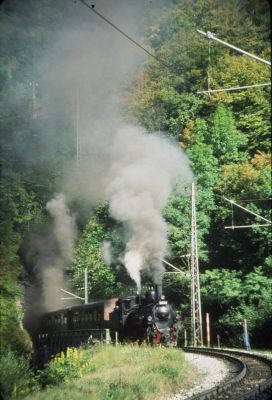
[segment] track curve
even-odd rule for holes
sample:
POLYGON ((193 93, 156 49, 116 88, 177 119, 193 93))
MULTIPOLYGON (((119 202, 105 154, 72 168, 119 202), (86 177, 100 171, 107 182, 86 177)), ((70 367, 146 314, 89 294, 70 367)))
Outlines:
POLYGON ((236 365, 236 373, 232 378, 210 389, 189 398, 191 400, 229 400, 267 400, 272 398, 272 359, 266 358, 268 357, 238 351, 210 349, 208 348, 182 348, 183 351, 215 357, 224 359, 236 365))

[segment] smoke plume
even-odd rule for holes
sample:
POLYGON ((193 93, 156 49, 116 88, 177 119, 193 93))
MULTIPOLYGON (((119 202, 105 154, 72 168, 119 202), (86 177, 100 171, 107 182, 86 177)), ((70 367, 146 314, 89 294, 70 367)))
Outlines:
POLYGON ((102 256, 105 262, 110 265, 112 261, 111 248, 111 243, 108 241, 103 241, 100 248, 102 256))
MULTIPOLYGON (((59 289, 64 287, 65 271, 72 259, 76 234, 75 219, 69 212, 66 199, 76 199, 77 204, 87 204, 92 208, 104 200, 109 202, 111 216, 125 225, 125 251, 122 261, 139 288, 141 271, 148 271, 156 284, 162 280, 163 268, 160 259, 167 251, 167 228, 161 213, 177 180, 191 180, 191 173, 186 156, 181 152, 177 145, 157 134, 149 134, 142 128, 135 125, 135 121, 124 121, 124 88, 147 59, 146 53, 98 17, 79 2, 67 2, 63 8, 63 1, 52 2, 45 0, 45 19, 39 7, 23 7, 22 30, 26 26, 31 30, 36 24, 39 29, 37 40, 41 40, 41 47, 33 52, 35 61, 31 59, 21 74, 24 88, 32 102, 34 112, 32 124, 33 132, 29 143, 22 143, 15 138, 12 144, 15 153, 19 153, 23 164, 36 166, 44 171, 44 164, 50 172, 50 177, 64 176, 57 190, 58 194, 45 205, 53 220, 53 233, 42 237, 33 233, 31 240, 31 248, 26 253, 28 267, 42 284, 45 309, 50 310, 63 306, 59 289), (52 30, 43 43, 42 33, 48 31, 48 23, 52 30), (35 148, 39 151, 32 151, 31 143, 36 143, 35 148), (29 79, 34 86, 29 87, 29 79)), ((158 16, 163 8, 169 12, 175 2, 162 0, 154 2, 147 0, 112 0, 93 1, 97 10, 130 36, 143 44, 143 33, 148 26, 158 25, 158 16)), ((101 249, 107 263, 112 262, 110 244, 104 244, 101 249)), ((14 92, 7 87, 5 97, 14 103, 14 92)), ((39 289, 32 296, 40 301, 39 289)))
MULTIPOLYGON (((137 67, 143 62, 145 55, 106 24, 102 24, 92 15, 81 13, 80 23, 63 30, 60 34, 49 54, 41 64, 42 69, 46 64, 45 78, 48 97, 56 99, 55 109, 59 110, 59 115, 64 115, 69 110, 75 122, 75 140, 77 144, 76 164, 69 166, 63 189, 69 195, 75 196, 92 206, 96 206, 100 201, 108 201, 111 215, 115 220, 124 223, 126 232, 123 262, 130 276, 140 289, 141 271, 148 271, 155 283, 161 283, 163 272, 161 258, 167 253, 167 227, 162 215, 162 211, 178 179, 189 182, 192 177, 187 158, 177 145, 158 134, 149 134, 142 128, 123 121, 121 109, 124 82, 128 81, 137 67)), ((100 5, 112 20, 133 36, 137 33, 135 16, 143 16, 144 10, 135 2, 122 2, 109 8, 102 1, 100 5)), ((105 244, 101 246, 104 259, 111 261, 109 249, 105 244)))
POLYGON ((61 193, 56 195, 53 199, 47 202, 46 207, 52 217, 53 217, 54 223, 53 231, 56 239, 59 245, 61 258, 62 258, 64 262, 69 263, 72 261, 74 246, 77 234, 75 220, 75 216, 71 215, 68 207, 66 203, 65 194, 61 193))
POLYGON ((126 125, 119 128, 114 137, 114 143, 110 150, 111 165, 109 171, 108 183, 105 193, 110 205, 110 212, 113 218, 126 224, 128 236, 124 258, 124 263, 131 277, 140 289, 140 272, 144 269, 149 271, 155 284, 161 284, 163 269, 161 259, 167 251, 167 226, 162 216, 162 211, 177 181, 188 182, 192 177, 187 157, 177 146, 166 139, 154 134, 147 134, 142 128, 126 125))
POLYGON ((63 295, 60 290, 61 289, 67 288, 67 280, 65 276, 65 272, 72 260, 77 231, 76 230, 75 220, 74 216, 70 214, 66 201, 65 195, 61 193, 56 195, 53 199, 46 203, 46 208, 53 219, 53 232, 57 245, 50 259, 41 257, 39 261, 42 285, 42 289, 43 307, 47 310, 58 308, 62 308, 65 304, 61 299, 63 295))

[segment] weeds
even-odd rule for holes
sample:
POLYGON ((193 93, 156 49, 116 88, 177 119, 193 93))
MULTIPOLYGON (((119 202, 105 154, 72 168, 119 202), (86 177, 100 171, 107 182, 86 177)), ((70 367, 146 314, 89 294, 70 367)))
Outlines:
POLYGON ((73 379, 81 377, 85 374, 93 372, 96 370, 96 365, 92 362, 91 357, 91 351, 86 351, 80 350, 76 348, 68 348, 65 354, 62 352, 51 361, 48 366, 45 370, 40 372, 39 377, 40 382, 42 386, 49 385, 55 385, 59 383, 69 381, 73 379))
POLYGON ((8 351, 1 356, 0 365, 0 373, 1 395, 3 399, 16 399, 26 395, 32 390, 39 387, 38 386, 37 380, 34 375, 30 368, 28 360, 22 356, 19 356, 12 351, 8 351))

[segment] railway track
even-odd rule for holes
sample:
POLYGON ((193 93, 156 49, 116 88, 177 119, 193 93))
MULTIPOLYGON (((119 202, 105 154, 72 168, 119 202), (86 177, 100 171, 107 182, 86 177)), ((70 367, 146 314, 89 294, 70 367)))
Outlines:
POLYGON ((210 389, 189 398, 191 400, 259 400, 267 400, 272 399, 272 360, 264 356, 256 355, 255 354, 228 350, 221 350, 193 348, 183 348, 183 351, 225 359, 235 365, 235 372, 231 378, 210 389))

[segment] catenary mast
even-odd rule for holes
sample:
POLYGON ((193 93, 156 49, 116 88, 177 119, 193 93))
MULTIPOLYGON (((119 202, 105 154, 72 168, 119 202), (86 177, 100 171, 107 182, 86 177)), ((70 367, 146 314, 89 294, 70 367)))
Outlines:
POLYGON ((191 320, 192 342, 192 346, 203 346, 203 334, 202 321, 201 302, 200 289, 199 268, 198 259, 197 236, 196 214, 195 199, 195 188, 194 183, 192 183, 191 204, 191 263, 190 267, 191 277, 191 320))

